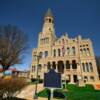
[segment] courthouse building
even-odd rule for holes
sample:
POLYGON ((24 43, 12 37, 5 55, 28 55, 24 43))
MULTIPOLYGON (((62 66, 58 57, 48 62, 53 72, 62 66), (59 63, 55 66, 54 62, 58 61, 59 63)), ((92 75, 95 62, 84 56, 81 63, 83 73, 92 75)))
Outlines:
POLYGON ((91 40, 89 39, 83 39, 80 35, 74 38, 69 38, 68 34, 66 33, 65 35, 65 33, 59 38, 58 39, 55 32, 54 23, 54 17, 50 9, 48 9, 48 10, 44 17, 44 21, 42 29, 42 32, 39 33, 38 40, 38 44, 37 48, 34 48, 32 52, 32 63, 30 71, 30 77, 32 78, 36 78, 37 68, 37 64, 38 66, 38 77, 41 79, 45 78, 44 77, 44 73, 49 71, 50 68, 53 68, 56 72, 60 72, 62 76, 62 80, 65 80, 70 83, 77 83, 77 81, 85 83, 97 82, 99 80, 98 75, 96 63, 95 57, 91 40), (39 59, 39 63, 36 55, 40 55, 39 59))

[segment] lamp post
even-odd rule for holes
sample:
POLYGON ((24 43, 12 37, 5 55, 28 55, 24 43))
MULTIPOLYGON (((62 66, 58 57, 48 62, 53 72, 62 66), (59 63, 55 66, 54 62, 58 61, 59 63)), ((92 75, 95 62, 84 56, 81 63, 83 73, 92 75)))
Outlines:
POLYGON ((37 90, 38 80, 38 73, 39 61, 41 56, 39 55, 35 55, 33 56, 37 57, 37 63, 36 76, 36 83, 35 90, 34 99, 37 99, 38 98, 37 94, 37 90))

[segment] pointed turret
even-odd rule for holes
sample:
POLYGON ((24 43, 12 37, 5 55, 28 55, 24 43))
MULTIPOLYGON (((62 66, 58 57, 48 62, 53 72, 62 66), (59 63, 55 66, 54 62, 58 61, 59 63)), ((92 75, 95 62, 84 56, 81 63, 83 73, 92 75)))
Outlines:
POLYGON ((49 8, 46 13, 44 19, 44 21, 42 31, 39 37, 39 42, 38 46, 42 46, 40 47, 51 45, 53 41, 54 42, 56 39, 55 31, 54 24, 54 18, 50 8, 49 8), (41 41, 42 41, 42 42, 41 43, 41 41))
POLYGON ((52 17, 53 19, 53 15, 51 10, 50 7, 47 11, 46 15, 44 16, 47 17, 52 17))

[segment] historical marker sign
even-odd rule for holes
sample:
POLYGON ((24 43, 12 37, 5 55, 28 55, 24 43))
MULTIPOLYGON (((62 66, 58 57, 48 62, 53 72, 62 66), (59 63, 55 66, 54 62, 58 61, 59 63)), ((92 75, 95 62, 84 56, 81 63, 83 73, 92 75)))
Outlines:
POLYGON ((54 69, 50 69, 48 73, 44 73, 44 87, 53 88, 61 88, 61 74, 54 71, 54 69))

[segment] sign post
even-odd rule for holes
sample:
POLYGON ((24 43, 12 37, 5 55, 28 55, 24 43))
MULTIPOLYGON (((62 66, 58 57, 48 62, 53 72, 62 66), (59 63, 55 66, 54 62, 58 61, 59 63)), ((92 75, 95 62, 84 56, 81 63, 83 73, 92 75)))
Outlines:
POLYGON ((50 100, 54 99, 53 98, 53 93, 54 89, 59 89, 57 88, 61 89, 61 73, 54 72, 56 71, 54 69, 50 69, 48 73, 44 73, 44 87, 49 88, 51 91, 50 100))

